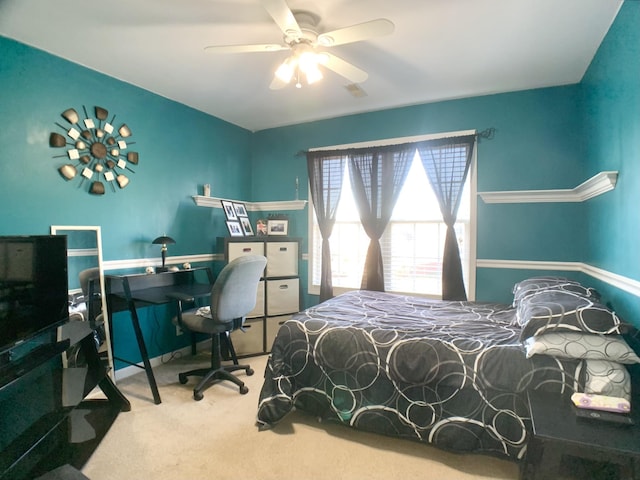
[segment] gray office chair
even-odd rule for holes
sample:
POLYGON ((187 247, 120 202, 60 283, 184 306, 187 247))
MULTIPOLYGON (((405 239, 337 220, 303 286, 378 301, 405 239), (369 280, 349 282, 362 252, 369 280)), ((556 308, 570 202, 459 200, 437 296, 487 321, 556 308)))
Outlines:
POLYGON ((248 389, 241 380, 230 372, 243 369, 248 376, 254 373, 250 366, 238 364, 229 336, 231 332, 242 327, 246 316, 255 307, 258 285, 267 262, 265 256, 250 255, 236 258, 223 268, 216 280, 211 291, 209 312, 204 308, 194 308, 182 311, 182 301, 187 299, 178 300, 178 315, 174 320, 177 325, 187 331, 210 334, 211 338, 211 368, 201 368, 178 374, 181 385, 187 383, 189 376, 203 376, 193 391, 194 400, 203 399, 203 391, 217 381, 228 380, 238 385, 241 394, 246 394, 248 389), (221 339, 231 348, 234 365, 221 365, 221 339))

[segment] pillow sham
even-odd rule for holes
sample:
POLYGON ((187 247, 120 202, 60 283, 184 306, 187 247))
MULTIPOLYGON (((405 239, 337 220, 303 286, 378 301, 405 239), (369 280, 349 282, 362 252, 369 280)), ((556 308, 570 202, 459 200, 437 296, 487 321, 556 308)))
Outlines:
POLYGON ((556 290, 548 290, 535 293, 523 299, 517 307, 516 320, 522 328, 520 336, 521 340, 550 331, 572 331, 596 334, 621 334, 621 323, 616 314, 605 306, 579 294, 572 292, 556 290))
POLYGON ((529 338, 524 341, 526 357, 530 358, 534 355, 546 355, 563 358, 584 359, 607 360, 624 364, 640 363, 640 359, 624 339, 617 335, 601 335, 585 333, 558 331, 560 332, 547 333, 529 338))
POLYGON ((557 290, 573 292, 594 300, 598 302, 601 298, 599 292, 595 289, 590 287, 586 287, 575 281, 569 280, 563 277, 532 277, 532 278, 516 283, 513 290, 514 297, 512 306, 517 307, 522 300, 536 293, 551 290, 557 290))
POLYGON ((629 401, 631 400, 631 382, 630 375, 624 365, 614 362, 599 360, 585 360, 585 384, 585 393, 609 396, 623 398, 629 401))

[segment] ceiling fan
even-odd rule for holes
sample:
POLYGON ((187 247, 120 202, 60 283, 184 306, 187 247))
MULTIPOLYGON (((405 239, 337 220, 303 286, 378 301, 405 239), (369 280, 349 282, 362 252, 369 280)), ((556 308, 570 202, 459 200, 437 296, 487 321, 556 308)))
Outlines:
POLYGON ((291 54, 277 69, 270 85, 271 90, 281 89, 294 80, 297 88, 301 88, 303 79, 308 85, 324 78, 319 66, 323 66, 348 80, 352 84, 362 83, 368 78, 368 74, 356 66, 325 50, 327 48, 365 40, 375 37, 391 34, 395 26, 389 19, 377 19, 327 32, 319 33, 318 28, 320 17, 312 12, 291 10, 285 0, 260 0, 263 6, 284 34, 282 44, 217 45, 205 47, 206 52, 217 53, 272 52, 290 49, 291 54))

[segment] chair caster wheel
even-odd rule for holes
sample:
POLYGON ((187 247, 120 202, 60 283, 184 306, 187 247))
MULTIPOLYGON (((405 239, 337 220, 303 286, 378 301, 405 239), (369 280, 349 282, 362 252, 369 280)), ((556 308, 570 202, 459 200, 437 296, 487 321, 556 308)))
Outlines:
POLYGON ((240 394, 242 394, 243 395, 248 393, 249 391, 248 387, 247 387, 244 385, 239 388, 240 394))
POLYGON ((199 392, 194 392, 193 397, 195 401, 199 401, 203 399, 203 393, 199 392))
POLYGON ((188 380, 187 376, 181 373, 178 376, 178 377, 180 384, 186 384, 188 380))
POLYGON ((247 368, 246 371, 246 375, 249 376, 253 375, 254 374, 254 370, 251 368, 247 368))

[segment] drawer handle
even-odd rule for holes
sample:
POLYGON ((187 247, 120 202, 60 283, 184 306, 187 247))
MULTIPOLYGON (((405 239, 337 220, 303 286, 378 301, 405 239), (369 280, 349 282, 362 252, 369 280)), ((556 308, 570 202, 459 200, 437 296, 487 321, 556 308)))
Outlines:
POLYGON ((245 247, 244 249, 243 247, 243 252, 251 252, 252 250, 252 248, 250 247, 245 247))
POLYGON ((284 251, 285 252, 287 251, 287 247, 280 247, 279 251, 280 250, 282 252, 284 251))
POLYGON ((285 285, 281 285, 280 284, 279 289, 288 289, 288 285, 284 284, 285 285))

